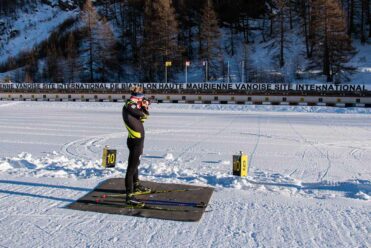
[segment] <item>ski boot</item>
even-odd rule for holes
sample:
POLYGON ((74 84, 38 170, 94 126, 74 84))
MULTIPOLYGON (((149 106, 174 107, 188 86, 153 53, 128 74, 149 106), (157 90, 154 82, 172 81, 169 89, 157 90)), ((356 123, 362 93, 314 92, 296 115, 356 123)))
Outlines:
POLYGON ((141 182, 137 181, 134 184, 134 194, 137 193, 150 193, 152 191, 151 188, 146 187, 143 185, 139 183, 141 182))

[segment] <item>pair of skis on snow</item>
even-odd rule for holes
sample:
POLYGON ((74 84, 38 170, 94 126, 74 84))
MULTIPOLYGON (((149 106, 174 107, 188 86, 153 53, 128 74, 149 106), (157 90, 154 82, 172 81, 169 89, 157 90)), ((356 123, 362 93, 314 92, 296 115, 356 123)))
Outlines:
MULTIPOLYGON (((208 206, 203 202, 184 202, 164 200, 155 200, 145 199, 137 200, 139 204, 135 206, 131 205, 123 205, 125 206, 114 204, 108 204, 111 203, 123 203, 124 199, 126 195, 125 193, 121 193, 117 194, 104 194, 100 196, 97 196, 96 203, 99 204, 103 204, 106 206, 121 208, 130 209, 145 209, 158 210, 180 212, 198 212, 203 211, 200 209, 204 209, 208 206), (181 207, 198 208, 201 210, 191 209, 187 209, 169 208, 172 207, 181 207)), ((201 189, 175 189, 173 190, 158 190, 146 192, 138 192, 133 194, 133 196, 147 195, 158 194, 171 193, 192 191, 201 189)))

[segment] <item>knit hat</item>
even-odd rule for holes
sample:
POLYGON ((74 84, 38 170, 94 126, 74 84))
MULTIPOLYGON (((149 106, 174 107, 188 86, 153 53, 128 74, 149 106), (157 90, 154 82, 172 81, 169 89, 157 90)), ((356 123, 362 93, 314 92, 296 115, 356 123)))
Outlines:
POLYGON ((144 97, 144 94, 140 93, 134 93, 133 95, 133 92, 130 98, 132 100, 142 101, 144 97))
POLYGON ((142 93, 131 93, 131 96, 133 96, 137 98, 143 98, 144 96, 144 94, 142 93))

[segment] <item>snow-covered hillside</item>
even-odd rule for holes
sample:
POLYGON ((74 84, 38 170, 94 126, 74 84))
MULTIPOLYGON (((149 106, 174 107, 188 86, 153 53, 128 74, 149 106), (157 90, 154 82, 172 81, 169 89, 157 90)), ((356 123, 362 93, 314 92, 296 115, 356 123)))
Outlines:
POLYGON ((121 103, 53 103, 31 102, 0 102, 0 247, 72 247, 76 246, 93 247, 321 247, 369 247, 371 243, 369 233, 371 220, 370 211, 371 178, 370 173, 370 130, 371 114, 369 109, 357 108, 342 109, 319 107, 201 105, 151 105, 151 118, 145 123, 146 131, 145 147, 140 168, 141 179, 159 182, 172 182, 215 187, 209 210, 199 223, 187 223, 73 211, 63 207, 88 192, 100 182, 110 177, 123 177, 126 170, 128 152, 125 143, 126 135, 121 118, 121 103), (231 158, 241 150, 249 155, 250 170, 248 178, 238 178, 231 175, 231 158), (101 151, 106 144, 118 150, 118 168, 104 170, 100 165, 101 151))
MULTIPOLYGON (((268 25, 269 19, 267 13, 259 17, 249 18, 249 43, 246 44, 244 34, 239 31, 232 32, 226 25, 220 26, 221 36, 219 40, 221 51, 220 72, 217 78, 208 79, 212 81, 237 82, 245 81, 256 82, 299 82, 310 83, 325 82, 326 78, 322 75, 320 66, 315 69, 309 69, 310 61, 305 54, 305 42, 299 9, 295 9, 296 15, 292 28, 285 24, 285 39, 283 51, 285 63, 283 67, 278 66, 277 55, 280 49, 279 33, 277 19, 272 27, 273 34, 268 34, 268 25), (232 39, 234 49, 230 48, 232 39)), ((20 8, 11 16, 4 16, 0 18, 0 64, 8 62, 10 58, 17 57, 30 51, 48 39, 53 31, 66 20, 77 17, 82 11, 76 0, 39 0, 34 4, 26 4, 20 8)), ((118 82, 141 81, 142 77, 140 67, 131 61, 143 60, 143 58, 133 57, 134 49, 130 41, 134 38, 136 50, 142 45, 142 34, 136 34, 135 38, 129 35, 142 30, 132 30, 124 24, 133 21, 132 14, 138 15, 138 21, 137 25, 141 25, 143 13, 129 12, 130 4, 114 2, 108 5, 103 1, 92 1, 96 3, 95 9, 99 22, 107 18, 111 30, 106 32, 114 34, 108 36, 115 37, 117 43, 114 49, 121 48, 112 52, 110 62, 120 56, 120 65, 113 63, 114 72, 102 81, 118 82)), ((356 52, 354 57, 345 65, 355 68, 354 73, 347 75, 351 83, 360 84, 369 84, 371 76, 370 42, 366 40, 365 44, 361 44, 358 37, 354 34, 353 45, 356 52)), ((199 53, 199 43, 196 25, 191 32, 191 49, 193 53, 187 76, 188 82, 201 82, 205 80, 205 67, 203 63, 204 59, 199 53)), ((87 48, 83 40, 84 35, 80 35, 80 40, 76 42, 76 52, 79 57, 76 68, 81 69, 80 74, 85 74, 88 67, 87 48)), ((22 71, 26 63, 22 62, 20 66, 13 66, 8 70, 3 70, 0 74, 0 81, 24 81, 26 77, 22 71)), ((37 81, 51 81, 51 77, 45 78, 45 51, 39 51, 37 81)), ((172 81, 185 82, 184 64, 178 69, 169 68, 169 74, 174 73, 172 81)), ((58 61, 63 67, 65 55, 58 54, 58 61)), ((81 75, 74 81, 87 81, 81 75)), ((108 63, 104 63, 97 70, 102 70, 108 63)), ((159 74, 163 75, 163 68, 161 67, 159 74)), ((57 71, 66 71, 65 67, 57 71)), ((81 21, 80 28, 85 24, 81 21)), ((63 75, 66 79, 69 75, 63 75)), ((277 10, 273 10, 276 15, 277 10)))
POLYGON ((79 14, 79 8, 68 1, 62 1, 52 0, 50 1, 37 1, 38 4, 26 6, 17 10, 13 17, 4 17, 0 19, 0 25, 3 25, 5 29, 1 36, 0 43, 0 64, 6 61, 11 57, 16 57, 23 52, 28 52, 38 45, 42 42, 48 39, 52 32, 67 19, 75 17, 79 14), (67 5, 62 5, 59 2, 66 3, 67 5), (66 8, 61 9, 64 6, 66 8))

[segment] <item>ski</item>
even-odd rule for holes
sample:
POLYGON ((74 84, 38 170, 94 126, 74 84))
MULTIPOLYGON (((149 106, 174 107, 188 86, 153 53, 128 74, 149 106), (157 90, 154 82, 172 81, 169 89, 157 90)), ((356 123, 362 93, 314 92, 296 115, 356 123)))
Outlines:
POLYGON ((128 206, 130 205, 123 206, 123 208, 130 209, 143 209, 156 210, 163 211, 180 212, 202 212, 202 210, 183 209, 178 209, 162 207, 154 206, 150 206, 146 204, 142 205, 144 206, 128 206))
MULTIPOLYGON (((198 189, 183 189, 165 190, 157 190, 146 192, 140 192, 132 193, 133 196, 147 195, 156 194, 160 194, 178 192, 185 192, 192 191, 201 190, 201 188, 196 188, 198 189)), ((121 197, 119 198, 126 196, 126 193, 118 193, 116 194, 102 194, 101 196, 97 196, 95 197, 106 198, 110 197, 112 198, 116 198, 121 197)))
MULTIPOLYGON (((198 202, 200 203, 194 202, 180 202, 176 201, 160 200, 141 199, 138 199, 138 202, 141 202, 147 205, 154 205, 173 206, 194 207, 197 208, 206 208, 207 206, 208 205, 203 202, 198 202)), ((107 202, 120 203, 124 202, 123 199, 117 200, 105 200, 105 199, 101 201, 103 202, 107 202)), ((96 202, 100 202, 99 198, 96 202)))
POLYGON ((163 211, 182 212, 202 212, 202 210, 183 209, 179 209, 162 207, 153 206, 145 205, 147 204, 137 206, 125 205, 121 205, 109 203, 101 202, 95 202, 91 201, 86 204, 91 205, 103 205, 109 207, 115 208, 130 209, 143 209, 156 210, 163 211))
POLYGON ((199 208, 206 208, 207 206, 208 205, 203 202, 198 202, 200 203, 194 202, 179 202, 175 201, 157 200, 141 200, 139 201, 146 203, 144 204, 162 205, 180 206, 185 206, 199 208))

